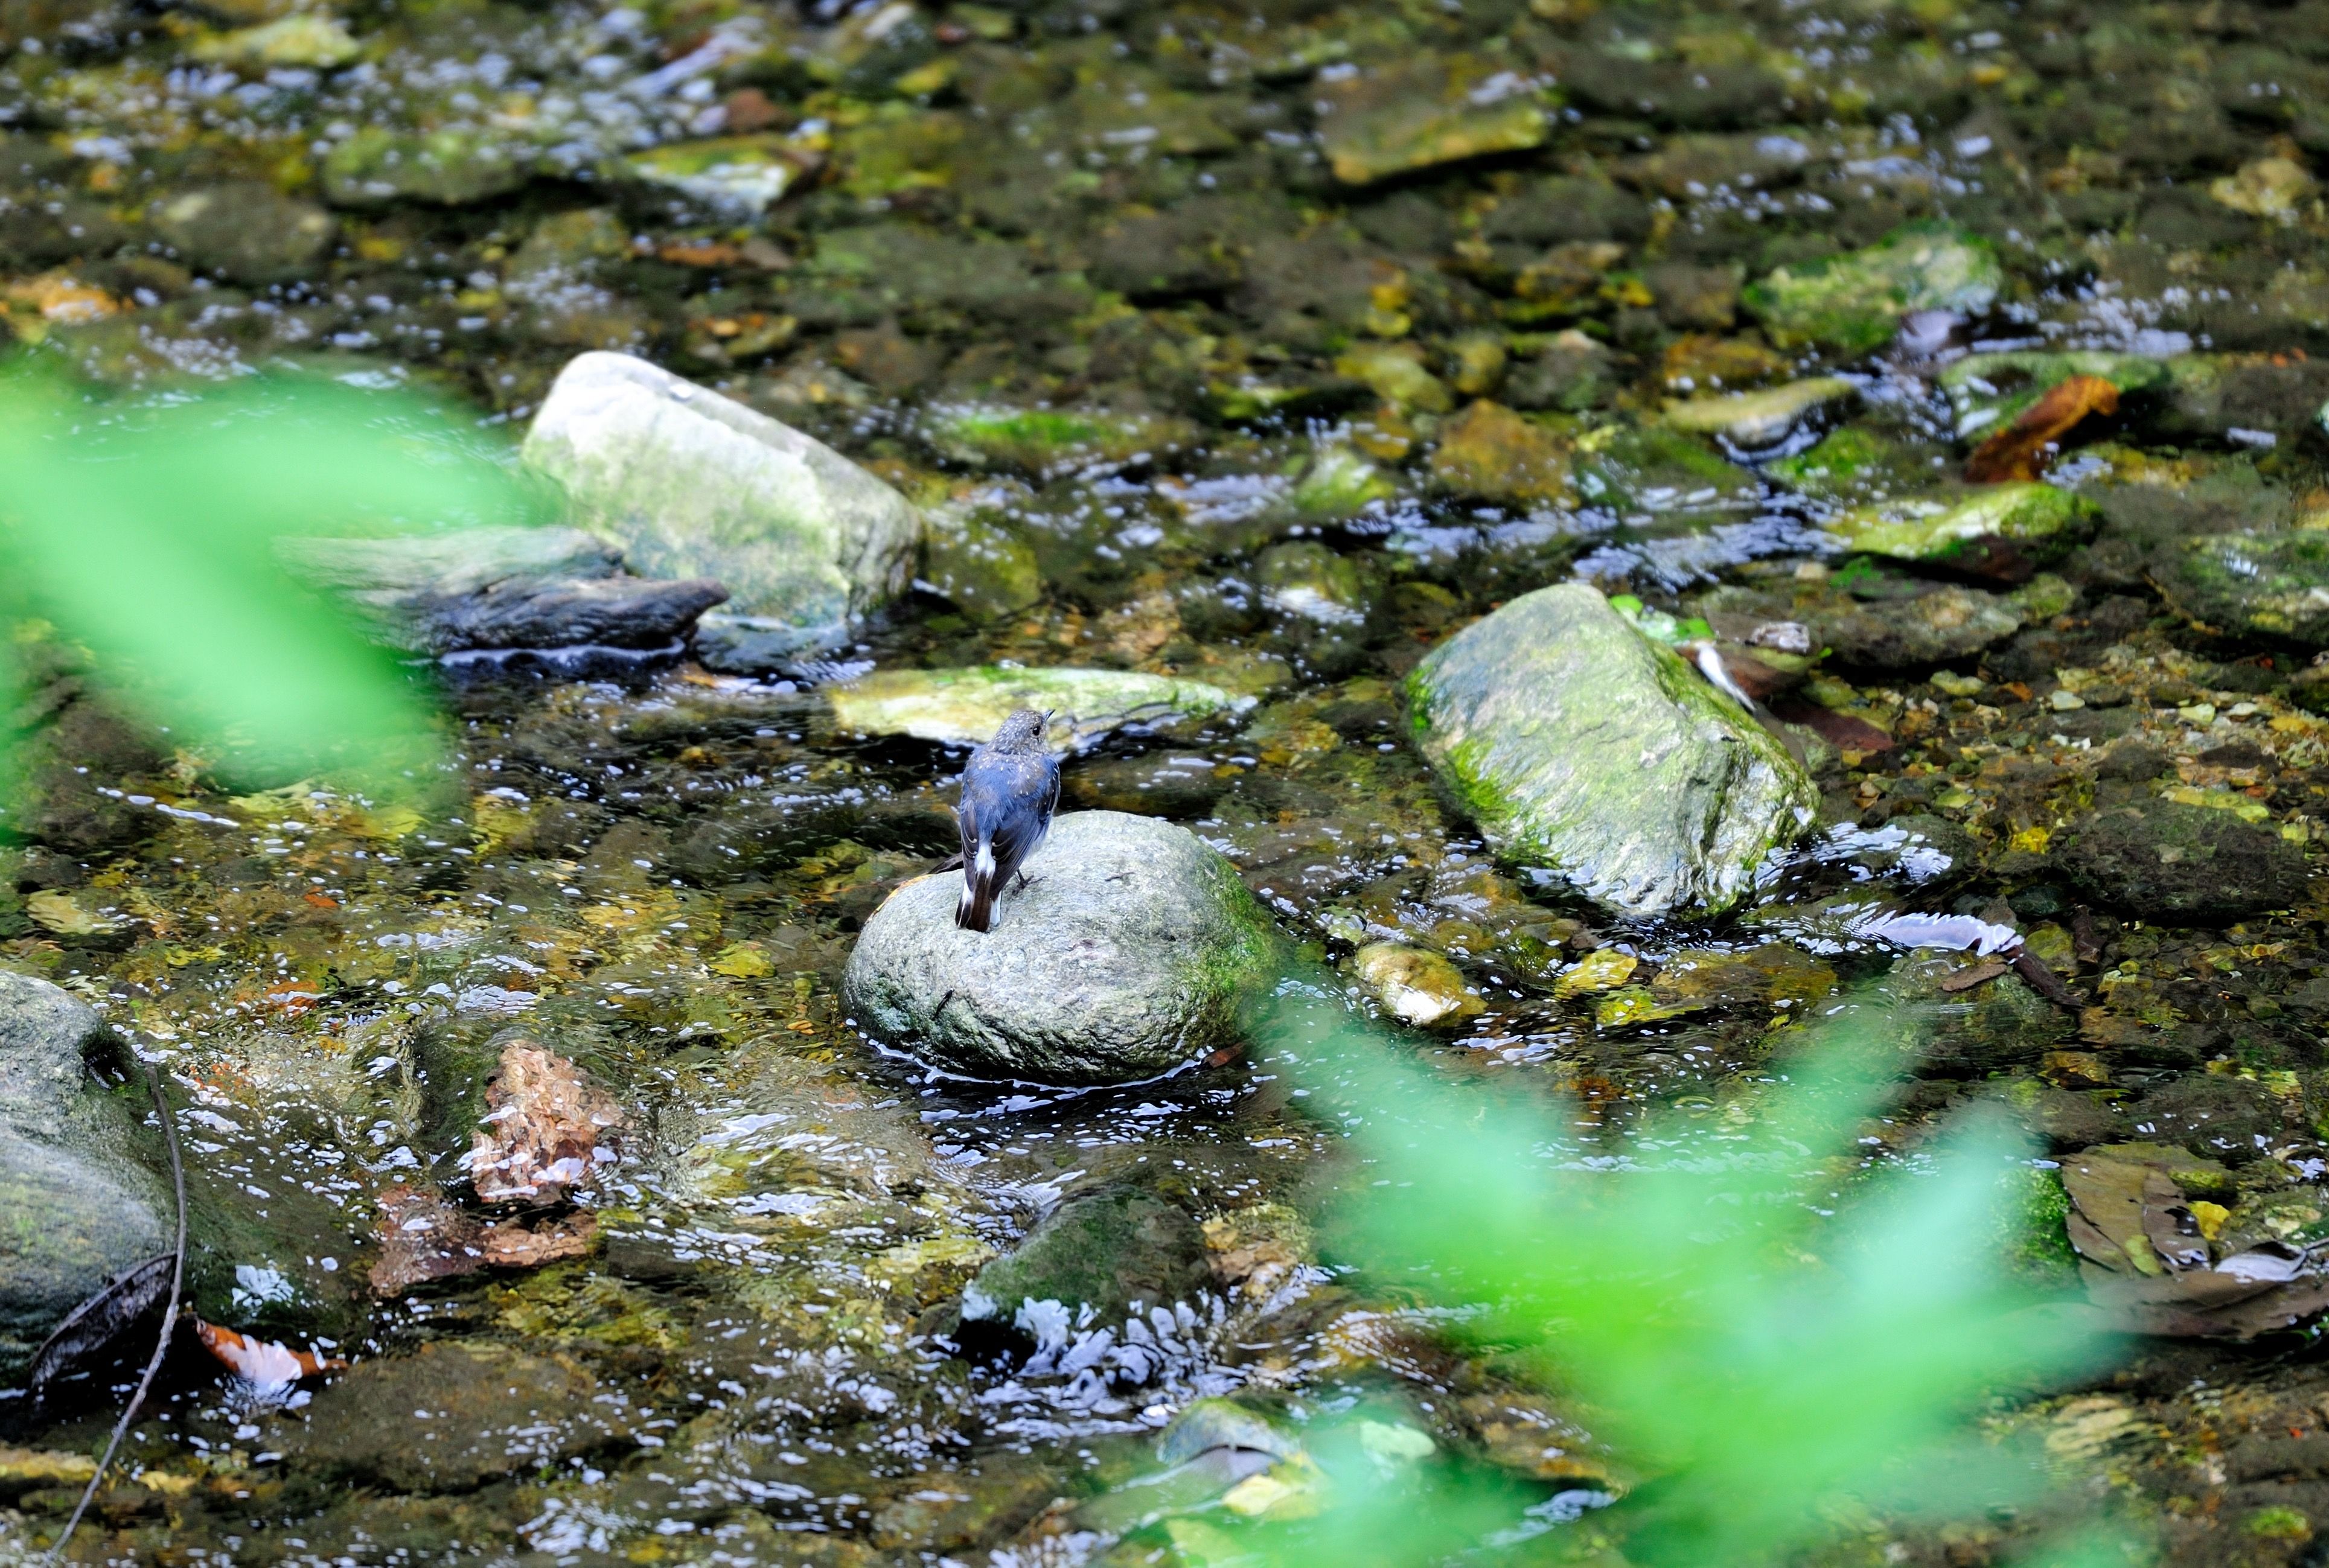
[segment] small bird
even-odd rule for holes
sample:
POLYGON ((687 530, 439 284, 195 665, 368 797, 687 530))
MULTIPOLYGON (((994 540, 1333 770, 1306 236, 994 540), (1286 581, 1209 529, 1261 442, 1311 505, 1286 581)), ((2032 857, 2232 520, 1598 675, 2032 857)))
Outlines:
POLYGON ((1023 864, 1047 835, 1061 787, 1059 766, 1042 738, 1049 713, 1021 708, 1007 716, 993 739, 973 751, 964 773, 958 817, 965 886, 955 917, 958 927, 983 933, 992 931, 998 896, 1023 864))

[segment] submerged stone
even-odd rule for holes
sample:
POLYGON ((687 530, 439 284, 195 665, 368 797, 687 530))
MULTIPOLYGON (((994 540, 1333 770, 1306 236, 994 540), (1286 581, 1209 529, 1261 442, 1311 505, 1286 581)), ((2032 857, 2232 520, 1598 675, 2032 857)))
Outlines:
POLYGON ((2004 285, 2004 271, 1992 244, 1972 232, 1944 223, 1922 222, 1903 227, 1878 244, 1863 249, 1779 268, 1746 288, 1741 302, 1780 348, 1820 347, 1848 354, 1871 353, 1890 343, 1901 319, 1912 312, 1936 310, 1970 315, 1987 311, 2004 285))
POLYGON ((2099 514, 2093 503, 2068 491, 2038 482, 1990 485, 1968 492, 1897 499, 1855 508, 1823 524, 1852 549, 1876 556, 1991 575, 2013 576, 2017 565, 2056 559, 2091 530, 2099 514))
POLYGON ((1667 401, 1663 417, 1664 425, 1674 429, 1704 435, 1720 435, 1743 447, 1760 447, 1777 445, 1815 411, 1858 397, 1858 388, 1843 378, 1822 377, 1726 396, 1667 401))
POLYGON ((947 459, 976 467, 1016 470, 1041 477, 1091 465, 1137 461, 1172 450, 1191 439, 1194 428, 1183 421, 1150 415, 980 405, 955 405, 931 409, 921 426, 928 439, 947 459))
POLYGON ((75 997, 46 982, 0 970, 0 1379, 13 1384, 40 1344, 71 1310, 133 1265, 168 1250, 168 1197, 130 1153, 135 1114, 127 1104, 99 1089, 90 1077, 83 1056, 104 1028, 97 1014, 75 997))
POLYGON ((1389 1014, 1416 1027, 1448 1027, 1485 1010, 1485 1002, 1466 985, 1461 972, 1444 956, 1429 949, 1392 943, 1375 943, 1362 948, 1351 959, 1352 972, 1389 1014))
POLYGON ((1779 742, 1671 651, 1642 635, 1590 586, 1571 583, 1523 595, 1436 649, 1409 679, 1417 744, 1504 859, 1548 869, 1606 908, 1631 915, 1721 913, 1748 894, 1756 863, 1773 847, 1794 840, 1811 820, 1817 791, 1779 742))
POLYGON ((457 127, 430 132, 406 132, 369 126, 325 155, 320 172, 324 193, 334 205, 355 208, 380 207, 404 201, 457 207, 480 203, 518 190, 531 177, 531 160, 519 155, 508 142, 487 131, 457 127))
POLYGON ((963 1293, 962 1316, 964 1322, 1006 1324, 1038 1340, 1088 1323, 1119 1325, 1129 1316, 1193 1298, 1212 1284, 1202 1230, 1188 1214, 1161 1197, 1131 1188, 1073 1197, 1042 1219, 1012 1252, 985 1265, 963 1293))
POLYGON ((1249 990, 1270 974, 1278 944, 1269 919, 1228 861, 1185 829, 1108 811, 1061 815, 1044 844, 1025 864, 1026 883, 1003 895, 995 930, 984 934, 959 929, 953 921, 962 879, 953 872, 917 878, 899 887, 866 924, 846 971, 844 995, 858 1021, 875 1037, 948 1069, 982 1077, 1070 1084, 1126 1082, 1154 1076, 1237 1042, 1239 1010, 1249 990))
POLYGON ((1572 462, 1577 496, 1582 503, 1628 512, 1691 512, 1744 508, 1759 502, 1763 488, 1752 471, 1726 458, 1695 437, 1661 427, 1611 423, 1589 431, 1576 440, 1572 462))
POLYGON ((2189 540, 2155 558, 2155 581, 2174 608, 2195 622, 2219 632, 2317 648, 2329 646, 2329 530, 2302 529, 2275 533, 2225 533, 2189 540))
POLYGON ((340 18, 318 13, 301 12, 255 26, 196 38, 190 42, 187 53, 195 60, 250 69, 299 68, 327 70, 349 64, 361 56, 362 48, 340 18))
POLYGON ((156 204, 151 214, 150 224, 192 269, 215 273, 235 283, 263 285, 289 281, 314 267, 330 249, 338 227, 331 213, 313 203, 286 197, 259 182, 234 182, 183 193, 156 204))
POLYGON ((1141 672, 1089 668, 976 667, 879 671, 828 690, 837 725, 844 730, 864 735, 906 735, 943 744, 969 745, 990 739, 1004 717, 1016 709, 1031 708, 1052 713, 1045 733, 1055 746, 1065 750, 1119 728, 1173 729, 1249 706, 1210 683, 1141 672))
POLYGON ((727 612, 704 625, 731 633, 729 646, 756 662, 842 639, 861 618, 905 589, 922 529, 919 513, 898 492, 822 444, 768 417, 628 355, 590 352, 570 361, 546 397, 521 450, 524 460, 564 486, 577 524, 620 546, 633 569, 654 577, 717 579, 731 594, 727 612))
POLYGON ((1565 506, 1574 499, 1568 444, 1551 431, 1496 403, 1484 399, 1476 401, 1442 427, 1439 443, 1431 458, 1431 476, 1450 492, 1517 507, 1565 506))
POLYGON ((578 529, 492 528, 396 538, 285 540, 278 547, 305 579, 339 591, 372 616, 384 640, 410 651, 437 654, 468 649, 554 648, 589 645, 659 649, 684 638, 703 611, 728 596, 721 585, 708 580, 655 581, 623 575, 618 550, 578 529))
POLYGON ((1828 645, 1838 660, 1848 665, 1880 670, 1916 668, 1969 657, 2019 632, 2025 619, 2009 597, 1975 588, 1947 584, 1913 596, 1866 606, 1839 595, 1831 606, 1806 615, 1815 642, 1828 645))
POLYGON ((2215 923, 2297 905, 2305 896, 2309 874, 2302 850, 2265 828, 2244 822, 2233 812, 2158 799, 2090 813, 2070 825, 2053 858, 2076 887, 2093 898, 2140 918, 2174 924, 2215 923))
POLYGON ((738 216, 755 217, 783 197, 815 164, 801 147, 776 136, 737 136, 672 144, 626 158, 623 167, 631 176, 646 183, 675 191, 707 207, 738 216))
POLYGON ((1254 571, 1266 605, 1277 613, 1329 626, 1351 626, 1365 622, 1371 600, 1363 572, 1355 562, 1313 540, 1272 546, 1258 559, 1254 571))
POLYGON ((1334 177, 1347 184, 1364 184, 1402 173, 1494 154, 1519 151, 1541 146, 1548 135, 1545 108, 1526 77, 1484 57, 1424 55, 1348 77, 1326 87, 1321 139, 1334 177))
POLYGON ((993 621, 1037 603, 1045 592, 1035 554, 1027 543, 976 507, 939 506, 928 512, 924 561, 927 586, 978 622, 993 621))

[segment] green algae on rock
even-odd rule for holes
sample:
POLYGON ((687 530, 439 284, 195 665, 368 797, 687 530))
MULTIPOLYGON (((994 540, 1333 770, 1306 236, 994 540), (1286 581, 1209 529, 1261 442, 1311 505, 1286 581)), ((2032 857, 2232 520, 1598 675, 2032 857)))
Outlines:
POLYGON ((1123 463, 1169 451, 1191 439, 1194 429, 1184 421, 1153 415, 966 404, 943 406, 929 410, 922 419, 922 432, 943 457, 970 466, 1019 471, 1040 477, 1099 464, 1123 463))
POLYGON ((867 923, 848 964, 844 994, 859 1019, 878 1038, 974 1076, 1069 1084, 1136 1082, 1236 1042, 1240 1010, 1250 988, 1271 973, 1278 944, 1268 916, 1224 858, 1182 827, 1108 811, 1063 814, 1025 867, 1028 881, 1004 896, 994 932, 965 932, 953 922, 961 881, 954 874, 919 877, 898 888, 867 923))
POLYGON ((1532 83, 1509 66, 1485 57, 1419 55, 1400 63, 1351 75, 1327 87, 1321 138, 1333 173, 1344 184, 1363 185, 1399 174, 1494 154, 1521 151, 1542 145, 1548 134, 1545 106, 1532 83))
POLYGON ((846 458, 774 419, 627 355, 591 352, 568 363, 538 412, 521 451, 526 462, 563 485, 578 524, 618 544, 635 569, 650 577, 716 578, 731 595, 727 613, 705 624, 706 632, 747 633, 725 669, 836 641, 860 619, 905 589, 921 532, 921 518, 903 496, 846 458))
POLYGON ((156 203, 149 215, 152 228, 193 268, 219 274, 233 283, 268 285, 290 281, 322 260, 330 249, 338 227, 331 213, 313 203, 284 196, 259 182, 230 182, 174 196, 156 203))
POLYGON ((971 745, 990 739, 1004 717, 1019 707, 1050 710, 1054 715, 1045 732, 1056 748, 1068 749, 1124 727, 1167 729, 1197 723, 1251 705, 1217 686, 1188 679, 1098 668, 981 666, 968 668, 881 671, 828 690, 836 725, 844 731, 870 735, 905 735, 945 744, 971 745))
POLYGON ((2100 513, 2095 504, 2070 492, 2043 483, 2016 483, 1936 495, 1912 496, 1857 507, 1826 521, 1823 526, 1853 550, 1895 559, 1991 574, 2013 562, 2045 562, 2061 556, 2090 531, 2100 513))
POLYGON ((1764 447, 1777 444, 1816 411, 1859 396, 1856 384, 1840 377, 1820 377, 1731 395, 1667 401, 1662 418, 1668 428, 1697 434, 1720 435, 1743 447, 1764 447))
POLYGON ((1807 775, 1770 733, 1706 682, 1674 653, 1644 637, 1590 586, 1569 583, 1523 595, 1437 648, 1409 677, 1412 729, 1419 748, 1504 860, 1546 869, 1604 907, 1630 915, 1720 914, 1749 892, 1755 867, 1772 848, 1793 841, 1811 821, 1818 795, 1807 775))
POLYGON ((1904 226, 1873 247, 1779 268, 1745 288, 1741 303, 1782 349, 1815 346, 1853 355, 1872 352, 1891 342, 1902 317, 1913 312, 1935 310, 1977 315, 1994 304, 2004 284, 2004 270, 1989 240, 1953 224, 1923 222, 1904 226))
POLYGON ((2155 559, 2155 580, 2174 608, 2196 623, 2222 633, 2316 648, 2329 646, 2329 530, 2306 528, 2270 533, 2246 532, 2210 535, 2186 540, 2155 559))

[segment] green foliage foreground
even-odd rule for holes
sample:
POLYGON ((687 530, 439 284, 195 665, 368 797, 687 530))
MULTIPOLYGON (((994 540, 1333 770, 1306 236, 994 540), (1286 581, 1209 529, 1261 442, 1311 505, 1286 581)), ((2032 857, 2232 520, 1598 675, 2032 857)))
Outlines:
POLYGON ((296 582, 275 550, 284 537, 376 534, 525 517, 537 507, 510 467, 477 448, 463 426, 416 395, 363 389, 315 375, 257 377, 202 391, 107 402, 29 357, 0 364, 0 614, 39 616, 94 653, 109 683, 190 748, 231 752, 243 766, 288 777, 329 758, 379 765, 414 759, 431 723, 427 706, 392 655, 368 642, 344 609, 296 582))
MULTIPOLYGON (((1583 1532, 1549 1531, 1535 1546, 1559 1556, 1606 1537, 1636 1564, 1740 1564, 1770 1562, 1836 1535, 1842 1520, 1957 1518, 2031 1500, 2044 1484, 2034 1463, 1973 1430, 1992 1399, 2094 1371, 2111 1347, 2082 1308, 2037 1302, 2007 1277, 2002 1251, 2028 1154, 1999 1113, 1971 1113, 1916 1154, 1875 1161, 1856 1141, 1891 1087, 1867 1063, 1898 1063, 1899 1016, 1848 1004, 1796 1034, 1802 1048, 1730 1116, 1655 1118, 1622 1143, 1584 1141, 1557 1104, 1478 1075, 1460 1083, 1425 1068, 1350 1012, 1336 987, 1297 979, 1282 984, 1257 1026, 1263 1061, 1295 1078, 1348 1132, 1361 1164, 1346 1188, 1343 1253, 1381 1282, 1410 1282, 1436 1302, 1471 1309, 1460 1329, 1557 1391, 1645 1481, 1583 1532)), ((1318 1449, 1330 1471, 1372 1479, 1334 1488, 1338 1504, 1319 1519, 1256 1531, 1249 1550, 1283 1562, 1423 1563, 1461 1556, 1512 1509, 1503 1487, 1433 1485, 1429 1506, 1377 1469, 1332 1462, 1332 1437, 1318 1449)))

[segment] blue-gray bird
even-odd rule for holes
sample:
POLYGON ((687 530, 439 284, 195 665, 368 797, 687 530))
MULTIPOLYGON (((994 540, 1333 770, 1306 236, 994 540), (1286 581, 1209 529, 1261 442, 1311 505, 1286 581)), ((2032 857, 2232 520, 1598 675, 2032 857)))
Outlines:
POLYGON ((1009 714, 990 741, 974 750, 964 771, 958 820, 965 885, 955 917, 959 927, 983 933, 993 930, 998 896, 1046 836, 1056 808, 1061 784, 1059 765, 1042 739, 1048 714, 1022 708, 1009 714))

